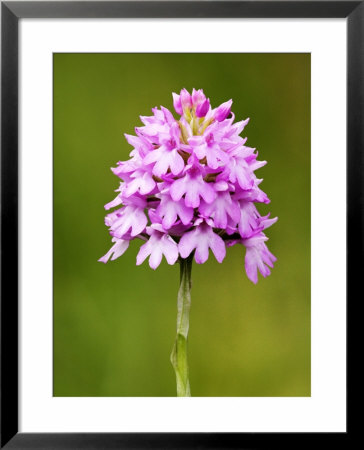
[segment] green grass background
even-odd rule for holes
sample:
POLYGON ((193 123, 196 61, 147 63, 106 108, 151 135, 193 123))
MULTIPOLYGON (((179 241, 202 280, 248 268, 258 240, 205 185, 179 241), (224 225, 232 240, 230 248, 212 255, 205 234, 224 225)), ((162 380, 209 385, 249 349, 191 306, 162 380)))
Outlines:
POLYGON ((164 261, 155 272, 146 263, 138 267, 134 263, 140 243, 134 242, 122 257, 105 265, 96 261, 110 248, 110 238, 103 222, 105 212, 102 206, 113 198, 119 181, 109 170, 117 161, 127 159, 131 149, 123 135, 140 125, 139 115, 150 115, 152 107, 162 105, 172 109, 172 91, 178 92, 182 88, 203 88, 214 107, 232 97, 236 120, 252 118, 242 134, 268 164, 256 173, 265 180, 261 186, 271 199, 271 204, 258 207, 262 214, 269 211, 280 220, 267 231, 269 249, 279 258, 270 276, 254 285, 247 279, 244 269, 244 249, 240 246, 231 247, 221 265, 211 256, 205 265, 194 264, 189 343, 190 380, 192 396, 310 396, 310 54, 54 54, 54 396, 175 396, 175 377, 169 358, 175 337, 176 301, 179 278, 179 265, 170 266, 164 261))

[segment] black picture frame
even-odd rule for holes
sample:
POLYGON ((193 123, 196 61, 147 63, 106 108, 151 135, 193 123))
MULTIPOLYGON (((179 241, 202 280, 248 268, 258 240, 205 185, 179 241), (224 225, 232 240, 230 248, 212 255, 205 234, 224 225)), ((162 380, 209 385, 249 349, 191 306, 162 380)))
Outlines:
POLYGON ((309 445, 313 439, 317 442, 325 443, 332 437, 341 448, 347 448, 352 431, 349 424, 346 433, 177 433, 18 433, 18 426, 18 250, 18 49, 18 23, 21 18, 271 18, 346 18, 347 22, 347 249, 347 299, 359 300, 356 293, 363 274, 363 208, 364 188, 363 184, 364 106, 364 1, 236 1, 105 1, 39 2, 1 1, 1 240, 1 448, 18 449, 75 449, 210 448, 270 448, 276 445, 293 448, 309 445))

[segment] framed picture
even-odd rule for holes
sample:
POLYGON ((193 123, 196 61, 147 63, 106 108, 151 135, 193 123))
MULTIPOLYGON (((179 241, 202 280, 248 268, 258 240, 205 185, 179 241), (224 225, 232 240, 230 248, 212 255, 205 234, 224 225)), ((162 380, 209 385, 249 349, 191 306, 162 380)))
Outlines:
POLYGON ((357 247, 363 236, 363 43, 364 7, 362 2, 247 1, 19 2, 1 2, 2 81, 1 160, 1 446, 5 448, 249 448, 333 438, 347 442, 347 301, 356 289, 363 267, 357 247))

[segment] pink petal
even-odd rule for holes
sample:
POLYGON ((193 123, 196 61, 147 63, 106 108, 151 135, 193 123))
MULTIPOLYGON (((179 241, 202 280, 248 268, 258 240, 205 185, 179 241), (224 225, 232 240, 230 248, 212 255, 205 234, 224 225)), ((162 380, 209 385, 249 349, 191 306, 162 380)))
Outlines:
POLYGON ((177 260, 179 255, 178 251, 178 247, 175 241, 170 237, 166 235, 162 238, 163 242, 163 253, 168 263, 168 264, 173 265, 177 260))
POLYGON ((196 248, 195 257, 195 259, 196 263, 201 264, 205 263, 207 261, 209 254, 209 244, 207 239, 201 239, 201 237, 196 248))
POLYGON ((137 257, 136 261, 136 265, 141 265, 150 254, 152 250, 151 247, 149 239, 147 242, 140 247, 137 257))
POLYGON ((203 103, 199 104, 196 109, 196 116, 200 118, 203 117, 205 117, 209 109, 210 105, 210 103, 208 99, 206 99, 203 103))
POLYGON ((180 95, 180 99, 182 107, 183 108, 191 108, 192 106, 192 101, 191 96, 188 91, 185 88, 181 90, 180 95))
POLYGON ((154 270, 160 265, 162 258, 162 252, 160 248, 158 247, 154 249, 153 250, 149 259, 149 266, 154 270))
POLYGON ((212 231, 209 236, 210 238, 209 242, 210 246, 210 247, 218 262, 220 263, 222 262, 226 255, 226 247, 224 242, 222 238, 212 231))
POLYGON ((185 198, 185 202, 186 206, 194 208, 198 207, 200 203, 200 185, 191 179, 187 189, 185 198))
POLYGON ((148 220, 143 210, 139 208, 137 208, 134 213, 134 220, 131 227, 132 228, 131 232, 131 236, 136 236, 142 232, 145 228, 148 222, 148 220))
POLYGON ((165 229, 167 230, 176 222, 177 218, 177 214, 175 209, 171 206, 169 207, 167 207, 165 211, 166 211, 162 220, 162 224, 165 229))
POLYGON ((173 99, 173 105, 176 112, 181 115, 183 114, 182 105, 181 106, 180 96, 178 94, 174 93, 172 93, 173 99))
POLYGON ((169 156, 165 154, 163 156, 162 154, 159 160, 158 160, 154 166, 153 170, 153 174, 157 176, 158 177, 160 177, 166 173, 169 167, 169 156))
POLYGON ((187 258, 191 253, 197 244, 196 243, 195 237, 196 231, 194 230, 184 234, 178 244, 178 249, 180 254, 182 258, 187 258))
POLYGON ((184 204, 179 204, 178 210, 178 214, 181 220, 184 225, 189 225, 192 220, 194 213, 193 209, 188 207, 183 203, 184 204))
POLYGON ((203 182, 200 192, 200 193, 202 197, 206 202, 207 203, 211 203, 215 200, 216 196, 216 193, 212 187, 210 183, 203 182))
POLYGON ((230 100, 222 104, 217 108, 216 109, 214 113, 214 118, 219 122, 225 120, 230 113, 231 111, 232 100, 230 100))
POLYGON ((175 151, 177 150, 173 151, 173 156, 171 159, 170 165, 171 171, 174 175, 178 175, 179 174, 183 171, 184 167, 184 162, 183 158, 179 155, 177 151, 175 151))
POLYGON ((246 273, 249 279, 255 284, 257 283, 258 279, 257 271, 257 267, 254 255, 254 250, 252 249, 248 249, 246 250, 245 261, 245 267, 246 273))
POLYGON ((171 196, 174 201, 178 201, 181 199, 185 192, 185 177, 183 178, 181 178, 173 182, 172 186, 171 184, 170 192, 171 196))
POLYGON ((112 241, 115 242, 115 243, 107 253, 102 257, 97 261, 99 261, 105 263, 111 258, 111 260, 114 260, 121 256, 127 249, 129 245, 129 241, 120 239, 113 238, 112 241))
POLYGON ((153 150, 144 157, 143 162, 147 165, 152 163, 158 161, 159 157, 159 153, 155 150, 153 150))
POLYGON ((108 210, 112 208, 121 204, 122 204, 122 198, 121 200, 120 195, 119 193, 115 199, 108 203, 104 206, 105 210, 108 210))

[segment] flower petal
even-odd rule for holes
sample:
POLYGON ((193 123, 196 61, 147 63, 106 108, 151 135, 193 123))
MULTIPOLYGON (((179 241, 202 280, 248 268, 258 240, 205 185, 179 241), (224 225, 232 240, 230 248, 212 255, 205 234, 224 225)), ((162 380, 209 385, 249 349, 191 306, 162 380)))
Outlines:
POLYGON ((149 239, 146 243, 141 246, 137 255, 136 261, 136 265, 138 265, 142 264, 145 260, 151 253, 152 250, 149 239))
POLYGON ((226 255, 226 247, 224 242, 222 238, 212 231, 210 234, 209 244, 212 251, 217 261, 220 263, 222 262, 226 255))
POLYGON ((196 238, 196 230, 192 230, 192 231, 185 233, 181 238, 178 244, 178 249, 180 254, 182 258, 187 258, 191 253, 197 245, 196 238))
POLYGON ((154 270, 160 265, 162 258, 162 251, 159 247, 155 247, 157 248, 154 248, 149 259, 149 266, 154 270))
POLYGON ((102 262, 106 264, 109 259, 114 260, 121 256, 127 249, 129 246, 129 240, 126 240, 114 238, 111 240, 115 243, 107 253, 97 261, 102 262))

